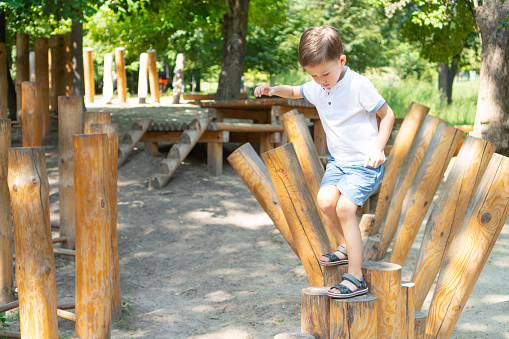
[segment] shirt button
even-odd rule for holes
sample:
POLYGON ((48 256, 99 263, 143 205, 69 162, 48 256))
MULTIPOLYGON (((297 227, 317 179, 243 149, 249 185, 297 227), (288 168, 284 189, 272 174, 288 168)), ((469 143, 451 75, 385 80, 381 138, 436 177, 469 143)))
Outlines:
POLYGON ((328 102, 328 105, 331 105, 331 102, 328 102))

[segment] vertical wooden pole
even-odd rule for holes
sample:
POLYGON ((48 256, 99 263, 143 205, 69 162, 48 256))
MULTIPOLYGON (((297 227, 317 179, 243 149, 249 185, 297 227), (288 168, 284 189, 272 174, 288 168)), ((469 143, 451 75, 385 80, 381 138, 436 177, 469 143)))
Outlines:
POLYGON ((42 116, 41 112, 42 90, 42 84, 39 82, 29 82, 27 81, 22 83, 22 143, 23 147, 38 147, 42 146, 42 116))
POLYGON ((437 275, 443 259, 448 250, 449 246, 464 215, 471 199, 478 185, 495 150, 496 146, 485 140, 467 136, 443 187, 426 224, 423 238, 411 281, 416 284, 416 291, 415 310, 420 310, 437 275))
POLYGON ((367 338, 381 338, 378 334, 378 320, 379 309, 378 298, 373 294, 370 293, 353 298, 345 299, 331 299, 330 304, 330 338, 344 338, 348 339, 367 338))
POLYGON ((73 153, 72 135, 83 133, 83 114, 82 97, 76 96, 62 96, 57 99, 59 99, 59 115, 58 124, 59 128, 58 139, 59 161, 59 190, 60 212, 60 236, 64 236, 68 239, 63 243, 63 247, 67 249, 75 249, 75 237, 74 176, 73 153))
POLYGON ((0 42, 0 119, 8 119, 8 83, 7 54, 7 50, 5 42, 0 42))
POLYGON ((41 104, 40 108, 42 117, 42 135, 43 143, 47 143, 50 136, 50 113, 49 106, 50 102, 49 91, 49 62, 48 58, 49 44, 49 39, 47 38, 38 37, 34 39, 34 48, 36 57, 35 64, 35 71, 36 81, 40 82, 42 87, 41 104))
POLYGON ((103 86, 103 95, 106 101, 106 103, 111 103, 113 96, 113 79, 112 74, 113 68, 112 70, 113 57, 111 53, 105 53, 104 58, 104 63, 103 86))
POLYGON ((35 66, 35 53, 34 51, 30 51, 29 54, 29 80, 27 81, 36 81, 35 66))
POLYGON ((326 141, 326 137, 325 132, 323 128, 323 125, 320 119, 315 119, 311 121, 313 121, 314 137, 314 144, 316 149, 319 156, 325 155, 328 151, 326 141))
POLYGON ((119 100, 122 104, 127 102, 127 83, 125 66, 124 51, 124 47, 119 47, 115 49, 115 59, 117 78, 117 88, 119 100))
POLYGON ((11 214, 11 203, 8 184, 8 150, 11 145, 11 122, 7 119, 0 119, 0 305, 6 304, 14 300, 12 291, 13 281, 12 259, 13 253, 13 238, 11 214))
POLYGON ((313 335, 316 338, 325 339, 334 338, 329 336, 330 329, 329 325, 330 321, 330 305, 331 305, 329 296, 327 295, 328 287, 308 287, 301 290, 301 333, 313 335))
POLYGON ((94 67, 92 55, 92 48, 83 48, 84 73, 85 89, 85 98, 86 102, 90 103, 94 103, 95 92, 94 71, 94 67))
POLYGON ((59 107, 58 106, 59 96, 65 96, 66 92, 65 81, 66 76, 65 51, 65 44, 63 35, 51 35, 50 38, 51 67, 50 78, 51 76, 50 99, 50 103, 53 111, 58 112, 59 107))
POLYGON ((402 290, 400 306, 401 316, 400 318, 401 320, 402 331, 404 335, 403 338, 414 338, 415 328, 415 284, 412 282, 408 282, 404 281, 402 284, 402 290))
POLYGON ((414 315, 415 319, 414 336, 415 339, 425 339, 426 322, 427 318, 426 313, 418 311, 415 311, 414 315))
POLYGON ((111 261, 110 265, 112 281, 111 284, 111 293, 112 307, 111 311, 112 321, 118 321, 122 316, 122 311, 121 294, 119 274, 119 260, 117 234, 117 220, 118 216, 117 197, 117 177, 118 141, 118 125, 107 123, 97 123, 91 125, 91 133, 102 133, 107 134, 108 140, 108 172, 109 194, 109 206, 111 222, 111 261))
POLYGON ((156 61, 156 50, 147 50, 147 65, 149 77, 150 91, 153 102, 160 103, 160 97, 158 79, 158 75, 156 61))
POLYGON ((502 229, 509 215, 509 158, 498 154, 494 154, 478 187, 470 203, 466 213, 450 246, 449 250, 441 268, 435 291, 430 306, 426 328, 426 335, 436 338, 448 338, 451 334, 460 315, 502 229))
POLYGON ((64 80, 65 92, 65 96, 71 96, 72 94, 72 38, 71 33, 67 33, 63 35, 64 45, 65 75, 64 80))
POLYGON ((111 240, 108 173, 108 144, 107 135, 102 134, 73 135, 74 170, 76 223, 76 275, 75 279, 76 313, 76 336, 82 338, 111 338, 111 271, 110 267, 111 253, 111 240))
POLYGON ((401 272, 402 266, 383 262, 364 262, 362 265, 362 270, 367 282, 370 293, 377 296, 379 305, 377 320, 377 338, 404 338, 401 324, 401 317, 400 304, 402 287, 401 272))
POLYGON ((111 123, 111 119, 110 114, 109 112, 88 112, 88 111, 84 113, 84 133, 86 134, 93 133, 91 127, 92 124, 96 124, 98 123, 103 124, 107 124, 111 123))
POLYGON ((9 188, 12 201, 16 254, 16 280, 18 288, 20 321, 20 330, 23 338, 58 339, 56 289, 56 279, 49 213, 49 185, 46 172, 44 147, 28 148, 23 148, 14 148, 9 150, 9 172, 8 176, 9 188))
POLYGON ((183 92, 184 84, 184 66, 185 58, 184 54, 181 53, 177 55, 177 57, 174 72, 175 82, 174 80, 173 87, 173 104, 178 104, 180 101, 180 97, 183 92))
POLYGON ((16 33, 16 76, 15 83, 17 103, 17 113, 16 117, 18 122, 20 121, 20 118, 22 106, 22 82, 29 81, 29 34, 16 33))
POLYGON ((142 104, 146 103, 147 93, 147 87, 148 81, 147 83, 148 61, 148 53, 141 53, 140 56, 139 78, 138 83, 138 93, 139 103, 142 104))

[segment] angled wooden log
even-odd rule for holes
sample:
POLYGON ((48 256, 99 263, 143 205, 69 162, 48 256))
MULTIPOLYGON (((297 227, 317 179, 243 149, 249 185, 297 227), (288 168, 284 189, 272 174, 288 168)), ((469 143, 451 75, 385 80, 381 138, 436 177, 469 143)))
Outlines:
POLYGON ((329 325, 330 321, 330 306, 331 304, 329 296, 327 295, 328 287, 308 287, 301 290, 301 333, 312 335, 314 338, 329 339, 330 329, 329 325))
MULTIPOLYGON (((324 169, 317 152, 313 140, 303 116, 299 114, 297 110, 293 110, 292 112, 284 114, 282 118, 283 124, 288 141, 292 143, 302 168, 306 180, 313 196, 316 206, 316 200, 322 178, 324 174, 324 169)), ((325 223, 323 217, 321 218, 328 237, 331 244, 331 248, 336 248, 338 244, 332 232, 325 223)), ((322 215, 318 208, 318 212, 322 215)))
POLYGON ((392 199, 398 176, 402 166, 410 151, 410 149, 422 125, 425 118, 429 111, 429 108, 418 103, 412 102, 404 119, 386 162, 386 167, 383 179, 380 187, 380 191, 376 208, 375 215, 367 214, 363 215, 360 224, 362 236, 368 236, 377 233, 381 225, 387 214, 392 199))
POLYGON ((13 235, 11 213, 11 202, 8 184, 8 150, 11 145, 11 122, 7 119, 0 119, 0 305, 6 304, 14 300, 12 288, 13 284, 13 272, 12 268, 13 260, 13 235))
POLYGON ((30 80, 29 75, 29 40, 30 38, 28 34, 16 33, 16 61, 15 59, 16 68, 15 89, 16 93, 17 109, 16 119, 19 123, 21 118, 22 102, 22 83, 30 80))
POLYGON ((120 167, 126 162, 128 157, 132 152, 137 143, 138 143, 146 132, 152 120, 153 119, 147 119, 140 121, 133 124, 132 130, 124 134, 122 141, 119 143, 118 152, 118 167, 120 167))
POLYGON ((349 339, 366 338, 382 338, 378 333, 378 323, 379 307, 378 298, 373 294, 369 293, 358 297, 343 299, 331 299, 330 304, 330 334, 329 338, 345 338, 349 339))
POLYGON ((83 56, 84 74, 85 94, 85 98, 86 102, 90 103, 94 103, 95 92, 94 71, 93 57, 92 55, 93 51, 92 48, 83 48, 83 56))
POLYGON ((49 38, 38 37, 34 39, 34 49, 36 57, 35 64, 35 80, 41 83, 42 88, 41 103, 42 129, 42 133, 43 143, 45 144, 49 141, 51 124, 50 119, 50 113, 49 106, 50 102, 49 91, 49 62, 48 58, 49 48, 49 38))
POLYGON ((8 179, 11 198, 14 227, 16 254, 16 278, 19 299, 20 329, 23 338, 58 338, 55 266, 52 247, 49 212, 49 185, 46 173, 45 154, 44 148, 40 147, 34 148, 22 147, 24 148, 10 148, 9 153, 9 170, 8 179))
POLYGON ((234 151, 227 159, 265 211, 281 234, 295 253, 299 256, 294 240, 283 212, 274 188, 271 181, 266 167, 250 143, 246 143, 234 151))
POLYGON ((41 110, 42 90, 42 84, 36 81, 32 82, 26 81, 21 84, 22 92, 22 141, 23 147, 38 147, 42 146, 42 114, 41 110))
POLYGON ((125 64, 124 53, 124 47, 119 47, 115 49, 115 60, 117 79, 117 86, 118 96, 120 103, 127 103, 127 84, 125 64))
POLYGON ((381 253, 380 249, 387 248, 396 233, 402 210, 404 200, 434 134, 441 120, 432 116, 427 115, 414 141, 407 157, 404 162, 399 174, 384 224, 385 224, 380 237, 369 237, 365 244, 363 251, 363 260, 378 260, 384 256, 385 252, 381 253))
POLYGON ((442 266, 431 303, 426 326, 426 336, 431 336, 435 338, 448 338, 451 334, 499 235, 509 215, 509 158, 495 153, 491 159, 484 175, 470 203, 466 213, 451 244, 442 266))
POLYGON ((420 310, 437 275, 445 255, 475 191, 495 150, 496 146, 485 140, 467 136, 463 145, 453 165, 442 190, 427 221, 418 257, 411 280, 416 286, 415 311, 420 310))
POLYGON ((426 313, 418 311, 415 311, 414 316, 415 320, 414 335, 415 339, 425 339, 426 335, 425 337, 426 323, 427 317, 426 313))
POLYGON ((362 270, 368 284, 369 292, 377 296, 379 305, 377 317, 377 338, 403 338, 403 329, 401 325, 401 316, 400 305, 402 289, 401 270, 401 266, 395 264, 380 262, 364 262, 362 265, 362 270))
POLYGON ((59 117, 58 121, 59 131, 58 135, 59 167, 59 191, 60 213, 60 236, 66 236, 68 240, 62 244, 63 248, 73 250, 75 249, 75 227, 74 182, 73 148, 72 139, 73 134, 83 134, 83 110, 82 97, 76 96, 65 97, 61 96, 58 98, 59 110, 59 117))
POLYGON ((111 338, 111 228, 108 173, 108 142, 106 134, 82 134, 73 136, 75 202, 76 216, 76 264, 75 268, 76 328, 76 336, 82 338, 111 338))
POLYGON ((319 215, 313 197, 305 179, 303 172, 292 144, 290 143, 265 153, 262 156, 279 200, 293 237, 306 273, 311 285, 315 287, 323 286, 323 274, 322 269, 318 262, 319 257, 324 253, 329 253, 332 249, 319 215))
POLYGON ((0 119, 8 119, 8 89, 7 56, 7 48, 5 42, 0 42, 0 119))
POLYGON ((109 123, 94 123, 90 127, 92 133, 103 133, 107 135, 108 143, 108 173, 109 195, 109 209, 111 221, 111 261, 110 266, 112 279, 111 284, 112 287, 111 292, 112 307, 111 312, 112 321, 118 321, 122 316, 122 308, 119 269, 118 239, 117 230, 118 211, 117 200, 117 181, 118 175, 117 171, 118 145, 118 125, 109 123))
POLYGON ((84 112, 84 133, 86 134, 93 133, 91 125, 94 124, 107 124, 111 123, 111 119, 110 114, 109 112, 92 112, 86 111, 88 112, 84 112))
POLYGON ((415 334, 415 284, 412 282, 402 281, 402 290, 400 306, 401 316, 401 323, 403 335, 403 338, 414 338, 415 334))
POLYGON ((428 210, 432 202, 437 189, 443 178, 450 161, 454 154, 462 137, 463 132, 452 126, 446 124, 439 126, 433 138, 423 159, 405 199, 399 229, 392 252, 390 262, 401 265, 403 265, 428 210))
POLYGON ((147 50, 147 55, 148 59, 147 62, 147 66, 149 78, 149 85, 151 97, 153 102, 160 103, 160 98, 158 78, 157 65, 156 66, 157 59, 155 50, 147 50))

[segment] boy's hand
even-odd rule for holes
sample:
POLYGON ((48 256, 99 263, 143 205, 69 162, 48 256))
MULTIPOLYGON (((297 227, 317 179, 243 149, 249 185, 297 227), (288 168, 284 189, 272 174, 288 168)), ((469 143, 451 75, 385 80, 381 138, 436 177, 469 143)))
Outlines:
POLYGON ((275 94, 275 88, 271 87, 267 85, 263 85, 255 88, 254 93, 255 96, 257 97, 261 97, 262 95, 266 95, 271 96, 275 94))
POLYGON ((382 152, 377 150, 370 152, 366 158, 364 163, 364 167, 368 167, 369 166, 376 169, 377 168, 384 162, 384 157, 382 152))

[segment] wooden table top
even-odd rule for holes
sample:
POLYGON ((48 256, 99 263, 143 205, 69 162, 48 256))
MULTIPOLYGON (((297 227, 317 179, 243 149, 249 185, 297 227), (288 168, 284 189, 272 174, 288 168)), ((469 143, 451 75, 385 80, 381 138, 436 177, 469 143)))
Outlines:
POLYGON ((262 110, 270 110, 272 106, 282 106, 299 107, 314 108, 316 107, 303 99, 270 98, 271 99, 254 99, 248 100, 226 101, 220 101, 206 102, 200 103, 200 106, 204 108, 225 108, 230 109, 253 110, 259 111, 262 110))

